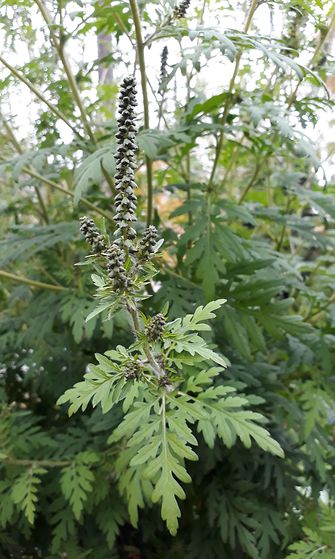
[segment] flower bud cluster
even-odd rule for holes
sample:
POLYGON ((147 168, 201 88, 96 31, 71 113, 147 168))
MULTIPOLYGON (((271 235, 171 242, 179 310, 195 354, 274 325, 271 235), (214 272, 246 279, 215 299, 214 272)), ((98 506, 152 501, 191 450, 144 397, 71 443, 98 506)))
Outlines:
POLYGON ((151 225, 147 227, 140 242, 140 260, 145 261, 143 262, 150 260, 154 254, 155 250, 154 251, 158 238, 158 233, 156 227, 151 225))
POLYGON ((114 242, 105 253, 107 262, 107 268, 108 276, 112 281, 114 289, 126 289, 129 285, 129 279, 128 279, 125 267, 125 252, 114 242))
POLYGON ((160 313, 152 317, 149 323, 146 327, 145 329, 145 333, 147 337, 150 341, 155 341, 159 339, 163 333, 166 322, 165 318, 163 314, 160 313))
POLYGON ((130 361, 125 368, 124 373, 125 378, 128 380, 136 379, 140 377, 141 373, 141 369, 139 364, 138 363, 134 361, 130 361))
POLYGON ((100 253, 106 248, 104 238, 99 232, 93 220, 87 217, 88 216, 84 216, 80 218, 80 230, 84 237, 87 243, 91 245, 94 253, 100 253))
POLYGON ((134 193, 136 186, 134 178, 134 171, 136 167, 135 159, 136 145, 135 140, 136 134, 135 117, 135 113, 134 109, 137 105, 136 96, 136 86, 135 79, 131 76, 124 79, 120 88, 118 130, 116 135, 118 147, 115 157, 116 162, 115 186, 117 193, 115 200, 115 208, 116 212, 114 217, 117 227, 114 235, 121 238, 123 244, 128 248, 132 248, 136 233, 132 226, 136 219, 136 197, 134 193))
POLYGON ((186 16, 186 12, 190 5, 190 0, 185 0, 182 2, 174 8, 174 17, 178 19, 184 18, 186 16))

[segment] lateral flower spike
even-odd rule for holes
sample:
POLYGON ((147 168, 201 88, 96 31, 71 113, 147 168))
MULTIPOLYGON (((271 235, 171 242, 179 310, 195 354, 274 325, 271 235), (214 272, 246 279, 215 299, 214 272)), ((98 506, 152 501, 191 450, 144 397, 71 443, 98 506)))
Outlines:
POLYGON ((189 8, 191 1, 192 0, 185 0, 179 4, 174 8, 174 12, 173 13, 175 18, 180 19, 186 17, 186 13, 188 8, 189 8))
POLYGON ((88 216, 84 216, 80 218, 80 230, 85 239, 87 243, 91 245, 94 253, 101 253, 106 248, 104 238, 99 232, 93 220, 87 217, 88 216))
POLYGON ((157 230, 155 226, 149 225, 145 230, 142 238, 140 242, 140 260, 147 261, 151 259, 155 252, 154 248, 157 242, 158 238, 158 234, 157 230))
POLYGON ((168 47, 166 46, 164 46, 161 53, 161 57, 160 76, 160 80, 159 78, 160 84, 160 88, 161 90, 162 81, 166 78, 167 74, 167 69, 168 51, 168 47))
POLYGON ((126 289, 129 285, 129 280, 126 273, 125 265, 125 261, 126 257, 124 252, 117 243, 113 243, 105 253, 107 264, 107 270, 109 278, 111 279, 113 284, 113 288, 116 290, 120 289, 121 290, 126 289))
POLYGON ((136 237, 136 232, 132 226, 136 219, 136 204, 137 200, 134 191, 136 187, 134 175, 134 171, 136 167, 135 154, 137 147, 135 141, 136 134, 135 117, 135 107, 137 106, 136 95, 136 83, 134 77, 131 76, 124 79, 120 87, 118 126, 118 131, 116 135, 118 147, 115 155, 116 163, 115 186, 117 193, 115 200, 115 214, 114 218, 117 228, 114 234, 120 244, 125 246, 129 250, 134 249, 134 240, 136 237))
POLYGON ((160 313, 152 317, 151 321, 149 323, 146 327, 145 332, 146 335, 150 341, 155 341, 159 339, 163 333, 166 322, 166 320, 163 314, 160 313))

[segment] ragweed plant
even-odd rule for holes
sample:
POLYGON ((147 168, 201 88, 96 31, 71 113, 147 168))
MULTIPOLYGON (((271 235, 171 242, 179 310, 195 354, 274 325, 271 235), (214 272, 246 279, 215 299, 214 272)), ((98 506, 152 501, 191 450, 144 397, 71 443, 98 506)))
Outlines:
POLYGON ((157 271, 154 262, 161 244, 155 226, 149 226, 141 236, 134 227, 136 221, 135 170, 136 133, 135 120, 136 92, 134 79, 130 77, 123 81, 120 92, 116 160, 115 230, 111 239, 99 232, 92 219, 85 217, 81 218, 81 232, 93 249, 88 258, 95 270, 92 279, 96 287, 97 307, 87 319, 107 309, 109 318, 120 309, 127 310, 134 340, 129 347, 119 346, 102 354, 96 354, 97 364, 90 364, 83 380, 69 389, 58 399, 58 404, 70 403, 69 414, 86 409, 89 403, 107 413, 117 406, 122 410, 122 419, 110 436, 108 442, 119 449, 115 465, 120 490, 127 499, 131 521, 136 526, 138 519, 138 509, 147 501, 160 502, 162 517, 171 533, 176 534, 180 512, 177 499, 185 499, 185 493, 182 484, 192 482, 187 470, 186 461, 199 459, 196 450, 200 434, 211 449, 217 436, 228 449, 239 439, 248 448, 253 441, 263 450, 278 456, 283 456, 282 449, 261 424, 265 420, 261 414, 245 409, 249 399, 237 394, 233 385, 218 380, 218 376, 228 365, 227 359, 212 349, 211 339, 205 340, 199 333, 211 331, 207 321, 212 319, 225 302, 223 298, 197 308, 194 314, 168 321, 168 304, 155 316, 149 316, 140 311, 140 302, 148 296, 146 287, 157 271))

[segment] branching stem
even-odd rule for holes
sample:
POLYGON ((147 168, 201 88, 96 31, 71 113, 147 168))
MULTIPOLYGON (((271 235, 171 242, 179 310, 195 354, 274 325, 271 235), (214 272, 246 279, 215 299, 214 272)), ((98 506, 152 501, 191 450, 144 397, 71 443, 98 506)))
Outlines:
MULTIPOLYGON (((61 192, 67 196, 74 198, 74 194, 70 191, 53 181, 45 177, 34 170, 28 167, 24 166, 21 171, 39 180, 48 186, 61 192)), ((99 208, 85 198, 81 197, 80 202, 94 212, 100 214, 108 220, 113 221, 112 215, 104 211, 103 209, 99 208)), ((4 158, 0 156, 0 159, 6 162, 4 158)))
MULTIPOLYGON (((143 350, 152 368, 155 375, 159 378, 165 375, 160 366, 155 359, 150 349, 147 341, 143 341, 143 350)), ((143 330, 142 330, 138 313, 135 302, 130 303, 132 304, 128 304, 127 308, 131 316, 134 328, 134 331, 136 335, 140 334, 143 330)))
POLYGON ((78 131, 76 127, 71 124, 63 113, 49 101, 45 98, 43 94, 28 80, 21 74, 8 62, 0 55, 0 61, 11 73, 15 77, 29 88, 36 97, 40 99, 50 110, 54 114, 66 124, 72 131, 76 136, 83 140, 82 136, 78 131))

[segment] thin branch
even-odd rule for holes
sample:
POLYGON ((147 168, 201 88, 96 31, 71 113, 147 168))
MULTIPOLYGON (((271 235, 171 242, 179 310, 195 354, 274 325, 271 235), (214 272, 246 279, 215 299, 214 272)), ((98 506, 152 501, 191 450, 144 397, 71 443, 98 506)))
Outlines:
POLYGON ((63 45, 56 35, 53 28, 53 23, 47 9, 41 0, 35 0, 38 7, 48 27, 52 43, 63 65, 64 70, 68 80, 69 85, 75 101, 79 109, 84 127, 91 141, 96 145, 97 142, 89 122, 87 114, 83 104, 77 84, 70 65, 63 45))
MULTIPOLYGON (((74 198, 74 194, 70 191, 61 186, 55 182, 47 178, 35 171, 28 167, 24 166, 21 171, 39 180, 48 186, 61 192, 67 196, 74 198)), ((102 209, 96 206, 85 198, 81 197, 79 201, 84 205, 96 213, 100 214, 108 220, 113 222, 113 216, 102 209)), ((6 162, 11 163, 1 156, 0 155, 0 159, 6 162)))
MULTIPOLYGON (((332 32, 335 25, 335 9, 334 9, 328 28, 322 39, 319 43, 316 49, 307 66, 308 68, 315 62, 318 57, 320 52, 325 44, 329 36, 332 32)), ((303 81, 303 78, 300 78, 294 90, 290 96, 288 100, 288 104, 287 109, 290 109, 296 99, 297 92, 300 86, 303 81)))
MULTIPOLYGON (((208 189, 211 190, 213 185, 218 164, 223 144, 224 134, 224 126, 230 110, 233 91, 234 90, 236 78, 238 74, 241 59, 242 55, 242 50, 236 56, 235 66, 232 77, 230 81, 229 87, 227 93, 227 97, 224 108, 222 116, 219 123, 222 127, 221 131, 220 131, 215 150, 215 155, 210 177, 209 180, 208 189)), ((243 32, 247 33, 250 27, 252 19, 256 10, 259 5, 259 0, 252 0, 243 32)))
MULTIPOLYGON (((143 350, 152 368, 155 375, 159 378, 164 375, 164 371, 162 370, 160 366, 155 359, 149 347, 148 343, 144 339, 143 344, 143 350)), ((132 319, 134 330, 135 335, 141 334, 142 330, 136 305, 133 301, 132 304, 127 305, 127 309, 132 319)))
POLYGON ((0 55, 0 61, 12 74, 14 76, 28 87, 34 94, 37 97, 45 104, 47 105, 51 112, 64 122, 72 131, 72 132, 82 140, 83 140, 81 135, 76 128, 76 127, 71 124, 63 113, 56 108, 52 103, 48 101, 40 91, 36 89, 34 85, 21 74, 12 66, 0 55))
MULTIPOLYGON (((137 52, 141 78, 141 83, 143 100, 144 114, 144 129, 149 129, 149 106, 147 86, 147 81, 145 59, 144 51, 145 49, 142 34, 141 23, 137 4, 136 0, 129 0, 134 23, 137 47, 137 52)), ((146 163, 147 185, 147 194, 148 198, 147 203, 147 225, 152 224, 153 212, 153 187, 152 166, 152 162, 149 157, 145 156, 146 163)))
POLYGON ((42 460, 34 460, 22 459, 8 458, 3 458, 3 463, 8 465, 34 467, 34 466, 50 468, 60 468, 65 467, 71 465, 73 461, 66 460, 62 461, 42 460))
POLYGON ((254 172, 251 178, 243 192, 238 202, 238 205, 241 205, 247 195, 252 187, 255 183, 258 177, 261 166, 260 162, 259 161, 256 165, 254 172))
POLYGON ((70 289, 63 286, 50 284, 34 280, 21 276, 16 275, 5 271, 0 269, 0 277, 14 281, 23 284, 29 285, 33 287, 44 289, 55 291, 66 291, 70 289))
MULTIPOLYGON (((9 140, 19 154, 23 154, 23 151, 12 129, 2 114, 1 117, 2 121, 9 140)), ((48 213, 40 190, 37 186, 33 186, 38 199, 41 210, 42 215, 46 224, 49 224, 49 220, 48 213)))

